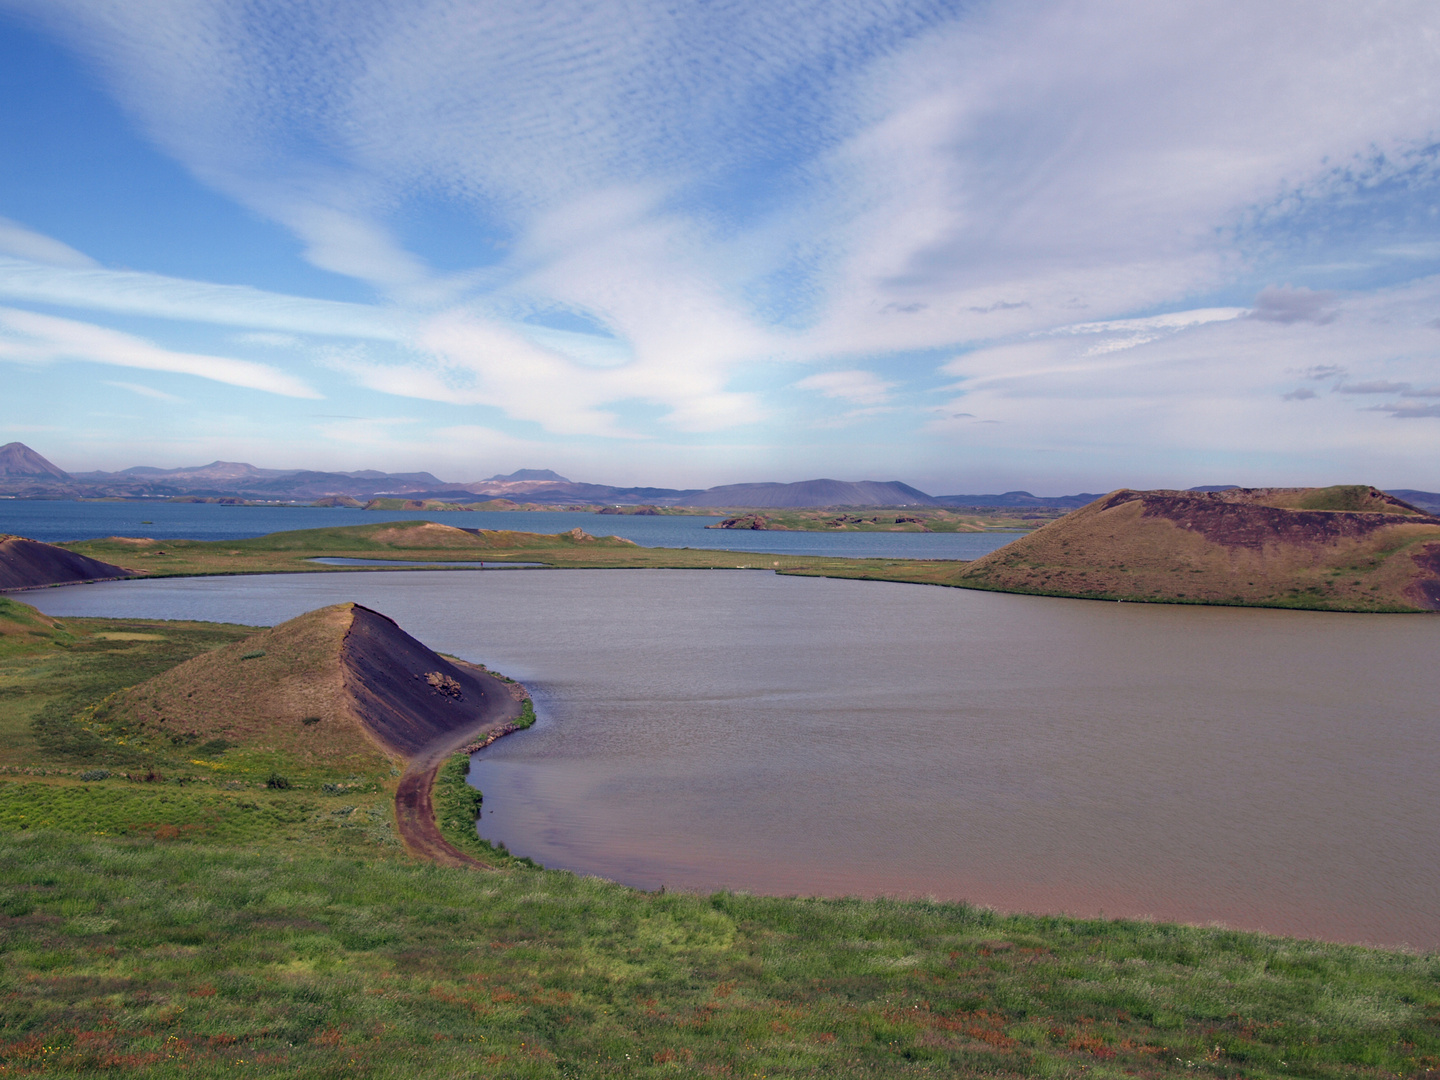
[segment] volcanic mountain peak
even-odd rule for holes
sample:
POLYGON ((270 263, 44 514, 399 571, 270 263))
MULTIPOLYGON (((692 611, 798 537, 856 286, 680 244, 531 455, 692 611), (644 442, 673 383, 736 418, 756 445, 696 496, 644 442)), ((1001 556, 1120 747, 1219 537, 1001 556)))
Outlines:
POLYGON ((45 477, 61 480, 69 480, 69 474, 59 468, 42 456, 24 444, 17 441, 0 446, 0 476, 13 477, 45 477))
MULTIPOLYGON (((1423 514, 1427 512, 1394 495, 1368 485, 1335 485, 1323 488, 1247 488, 1233 487, 1202 489, 1171 493, 1175 495, 1201 494, 1225 502, 1260 505, 1283 509, 1360 513, 1423 514)), ((1165 495, 1165 491, 1148 494, 1165 495)))

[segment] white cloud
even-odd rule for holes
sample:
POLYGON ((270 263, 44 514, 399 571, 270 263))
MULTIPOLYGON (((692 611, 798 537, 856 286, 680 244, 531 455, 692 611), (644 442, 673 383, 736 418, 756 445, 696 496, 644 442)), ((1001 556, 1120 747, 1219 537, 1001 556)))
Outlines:
POLYGON ((0 257, 0 295, 14 301, 25 301, 75 308, 295 333, 395 341, 404 336, 410 317, 396 311, 356 304, 276 294, 246 286, 212 284, 140 272, 81 267, 52 266, 0 257))
POLYGON ((83 268, 97 266, 96 262, 88 256, 59 241, 29 229, 7 218, 0 217, 0 255, 7 255, 34 262, 69 268, 83 268))
POLYGON ((1231 461, 1287 460, 1291 469, 1308 457, 1312 476, 1327 467, 1353 477, 1363 471, 1383 482, 1377 471, 1414 475, 1433 454, 1435 412, 1421 403, 1375 406, 1362 395, 1409 393, 1440 364, 1440 346, 1422 319, 1440 300, 1440 278, 1340 302, 1334 321, 1279 323, 1232 317, 1196 323, 1123 350, 1094 353, 1085 334, 1039 334, 955 357, 944 368, 961 381, 929 429, 961 444, 1029 453, 1039 448, 1091 457, 1148 445, 1167 460, 1208 455, 1231 461), (1320 392, 1302 383, 1341 375, 1343 366, 1352 394, 1320 392), (964 413, 1003 422, 982 433, 964 413), (1375 326, 1388 328, 1382 340, 1374 337, 1375 326), (1418 421, 1398 425, 1391 417, 1418 421))
POLYGON ((223 357, 170 351, 138 337, 95 325, 9 308, 0 308, 0 359, 32 364, 62 361, 77 361, 186 374, 231 385, 292 397, 315 398, 322 396, 302 381, 271 366, 223 357))
POLYGON ((860 370, 843 370, 818 373, 799 380, 795 385, 801 389, 814 390, 829 398, 849 401, 861 405, 879 405, 887 401, 895 384, 882 379, 871 372, 860 370))
POLYGON ((243 344, 253 344, 273 348, 293 349, 301 345, 301 339, 293 334, 267 331, 255 331, 235 334, 234 339, 243 344))
POLYGON ((172 403, 181 403, 184 399, 171 394, 140 384, 106 380, 105 384, 156 400, 172 403))
POLYGON ((1440 15, 1430 4, 1171 4, 1059 1, 997 5, 943 30, 877 69, 869 89, 871 120, 828 161, 849 215, 834 222, 846 237, 846 260, 832 273, 832 311, 820 330, 835 348, 862 351, 983 339, 1158 306, 1223 286, 1246 268, 1237 257, 1237 235, 1257 207, 1270 207, 1297 185, 1321 199, 1333 168, 1383 152, 1398 174, 1408 152, 1440 128, 1440 95, 1431 46, 1440 15))

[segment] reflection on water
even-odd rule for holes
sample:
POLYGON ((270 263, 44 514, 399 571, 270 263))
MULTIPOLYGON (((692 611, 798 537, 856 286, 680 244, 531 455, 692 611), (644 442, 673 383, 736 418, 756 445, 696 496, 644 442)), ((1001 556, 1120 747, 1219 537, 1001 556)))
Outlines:
POLYGON ((542 862, 648 887, 730 888, 779 893, 935 894, 1004 908, 1206 921, 1335 939, 1440 947, 1440 728, 1439 619, 1094 603, 879 583, 788 578, 734 571, 580 571, 464 575, 407 572, 104 583, 27 594, 43 611, 275 622, 325 603, 354 598, 390 614, 433 647, 493 665, 533 686, 542 722, 480 754, 473 777, 486 794, 482 833, 542 862))

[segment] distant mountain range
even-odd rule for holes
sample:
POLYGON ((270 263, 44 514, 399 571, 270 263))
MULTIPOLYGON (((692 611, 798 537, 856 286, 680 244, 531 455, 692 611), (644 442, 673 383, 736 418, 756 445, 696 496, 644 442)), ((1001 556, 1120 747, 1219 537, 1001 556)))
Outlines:
POLYGON ((937 505, 936 499, 914 488, 899 482, 879 482, 871 481, 849 482, 826 479, 789 483, 760 483, 728 485, 711 488, 687 498, 686 505, 709 507, 791 508, 825 506, 882 506, 937 505))
MULTIPOLYGON (((448 483, 427 472, 387 473, 374 470, 343 472, 263 469, 244 463, 217 461, 201 466, 173 469, 138 466, 115 472, 67 473, 21 442, 0 446, 0 494, 26 498, 162 498, 185 497, 307 502, 340 496, 360 500, 389 496, 462 502, 499 498, 547 505, 604 504, 788 509, 827 506, 908 506, 1075 509, 1101 497, 1096 492, 1047 498, 1024 491, 933 496, 900 482, 815 480, 787 483, 736 484, 702 489, 615 486, 575 482, 550 470, 527 469, 468 483, 448 483)), ((1391 493, 1427 511, 1440 514, 1440 494, 1404 489, 1391 493)), ((1191 490, 1221 491, 1230 484, 1191 490)))

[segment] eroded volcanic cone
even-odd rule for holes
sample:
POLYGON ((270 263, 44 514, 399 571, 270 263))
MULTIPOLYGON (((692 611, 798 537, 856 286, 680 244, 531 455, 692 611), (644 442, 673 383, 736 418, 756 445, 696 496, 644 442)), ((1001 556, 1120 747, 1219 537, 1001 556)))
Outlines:
POLYGON ((1005 591, 1104 599, 1275 606, 1354 611, 1440 611, 1440 520, 1376 489, 1360 485, 1313 489, 1238 489, 1220 492, 1118 490, 967 565, 954 584, 1005 591))
POLYGON ((130 577, 134 572, 115 565, 86 557, 56 546, 13 535, 0 535, 0 591, 130 577))
POLYGON ((392 619, 359 605, 350 605, 352 620, 342 645, 341 660, 350 707, 373 739, 391 751, 408 758, 446 734, 483 723, 492 711, 484 676, 474 668, 446 660, 401 630, 392 619))
POLYGON ((357 604, 346 603, 317 610, 191 660, 130 690, 116 706, 133 722, 165 733, 180 744, 219 739, 255 748, 272 748, 307 762, 362 772, 415 756, 420 750, 515 717, 519 706, 500 681, 470 665, 448 661, 407 634, 390 618, 357 604))

